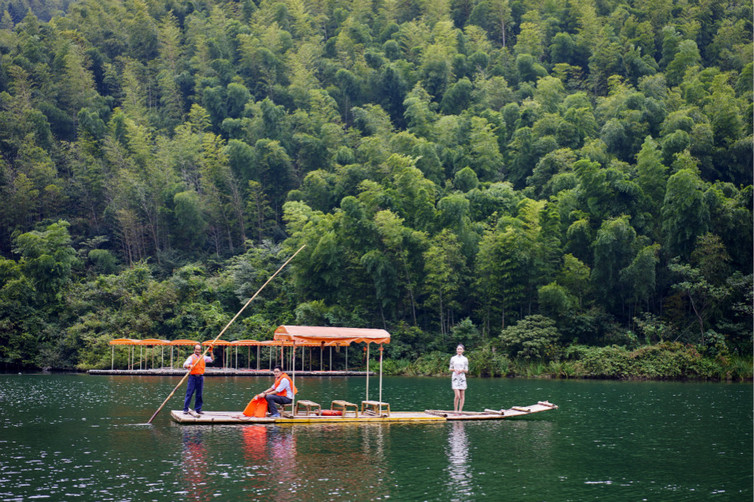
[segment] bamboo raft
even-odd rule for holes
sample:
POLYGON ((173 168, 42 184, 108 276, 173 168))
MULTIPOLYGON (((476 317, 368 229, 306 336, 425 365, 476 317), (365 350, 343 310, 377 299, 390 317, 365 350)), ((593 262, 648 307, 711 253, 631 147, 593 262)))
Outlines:
POLYGON ((536 413, 557 409, 557 406, 547 401, 541 401, 529 406, 515 406, 508 409, 476 411, 456 412, 445 410, 427 410, 420 412, 389 411, 389 406, 386 412, 379 408, 379 414, 371 410, 355 414, 331 415, 324 414, 320 411, 307 408, 296 413, 288 412, 283 412, 280 417, 249 417, 244 415, 239 411, 206 411, 199 415, 193 412, 185 415, 182 410, 171 410, 171 419, 179 424, 194 425, 236 424, 307 424, 362 423, 385 423, 402 422, 425 423, 440 423, 448 421, 477 420, 498 420, 526 416, 536 413))

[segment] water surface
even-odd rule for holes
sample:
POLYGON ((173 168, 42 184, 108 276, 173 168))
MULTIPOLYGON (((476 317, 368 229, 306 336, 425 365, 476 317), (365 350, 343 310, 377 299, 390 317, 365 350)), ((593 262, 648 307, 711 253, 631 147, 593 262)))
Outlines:
MULTIPOLYGON (((144 424, 179 381, 178 377, 157 377, 38 374, 0 376, 0 500, 283 500, 410 500, 621 501, 752 500, 752 384, 470 379, 466 410, 533 404, 546 398, 561 408, 524 418, 499 421, 437 424, 381 424, 266 426, 255 425, 183 426, 171 423, 168 410, 182 407, 183 387, 150 426, 144 424)), ((449 379, 392 377, 383 381, 383 398, 395 410, 449 409, 453 399, 449 379)), ((205 383, 205 410, 240 410, 254 394, 270 385, 270 378, 208 377, 205 383)), ((300 397, 327 404, 331 399, 363 400, 364 378, 297 378, 300 397)), ((377 399, 377 379, 370 379, 370 399, 377 399)))

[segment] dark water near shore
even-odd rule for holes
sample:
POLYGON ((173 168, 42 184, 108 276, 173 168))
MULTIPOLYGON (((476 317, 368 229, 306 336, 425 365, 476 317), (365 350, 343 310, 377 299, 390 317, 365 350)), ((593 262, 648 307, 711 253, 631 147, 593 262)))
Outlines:
MULTIPOLYGON (((641 501, 752 500, 752 384, 470 379, 466 410, 533 404, 547 398, 561 409, 513 420, 439 424, 248 426, 179 426, 169 421, 169 410, 182 407, 183 387, 150 426, 143 425, 178 382, 178 377, 39 375, 0 375, 0 500, 337 500, 384 500, 641 501)), ((384 380, 383 398, 395 410, 449 409, 453 405, 449 379, 391 377, 384 380)), ((205 379, 205 410, 240 410, 252 395, 270 384, 269 378, 217 377, 205 379)), ((363 378, 297 378, 300 397, 328 404, 331 399, 362 400, 364 395, 363 378)), ((377 379, 370 379, 370 398, 377 399, 377 379)))

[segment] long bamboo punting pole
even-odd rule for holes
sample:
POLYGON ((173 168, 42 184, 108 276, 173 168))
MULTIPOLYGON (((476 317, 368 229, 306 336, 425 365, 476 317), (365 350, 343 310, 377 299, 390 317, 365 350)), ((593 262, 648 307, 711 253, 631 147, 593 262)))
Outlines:
MULTIPOLYGON (((202 354, 202 359, 206 354, 212 346, 225 332, 233 323, 245 309, 259 294, 273 278, 277 276, 288 264, 306 245, 303 245, 284 263, 280 267, 256 292, 236 314, 223 329, 207 347, 202 354)), ((192 365, 180 381, 147 422, 149 425, 157 415, 187 378, 194 366, 192 365)), ((199 359, 197 359, 194 364, 197 364, 199 359)))

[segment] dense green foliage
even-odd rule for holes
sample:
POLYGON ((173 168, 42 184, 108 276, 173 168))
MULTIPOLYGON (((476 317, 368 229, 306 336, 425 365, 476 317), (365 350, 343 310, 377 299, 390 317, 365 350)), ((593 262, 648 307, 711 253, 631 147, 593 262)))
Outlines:
POLYGON ((617 351, 668 341, 690 344, 706 357, 749 356, 752 342, 752 2, 587 0, 281 1, 2 0, 0 10, 0 365, 100 367, 110 338, 211 338, 288 255, 306 243, 306 249, 228 332, 227 338, 265 338, 281 322, 386 327, 395 337, 386 352, 397 368, 422 373, 399 362, 466 342, 482 374, 506 374, 509 361, 521 358, 528 364, 555 363, 569 346, 609 347, 580 360, 587 374, 620 375, 617 351))
MULTIPOLYGON (((487 347, 472 352, 470 359, 471 374, 475 376, 554 378, 644 379, 662 380, 679 379, 706 379, 740 381, 752 379, 752 366, 750 358, 735 356, 719 356, 702 355, 695 347, 673 342, 664 342, 634 349, 617 346, 595 347, 575 345, 563 350, 554 359, 544 360, 512 359, 487 347)), ((388 365, 387 370, 395 374, 435 376, 447 375, 448 356, 441 352, 431 352, 404 366, 388 365)))

